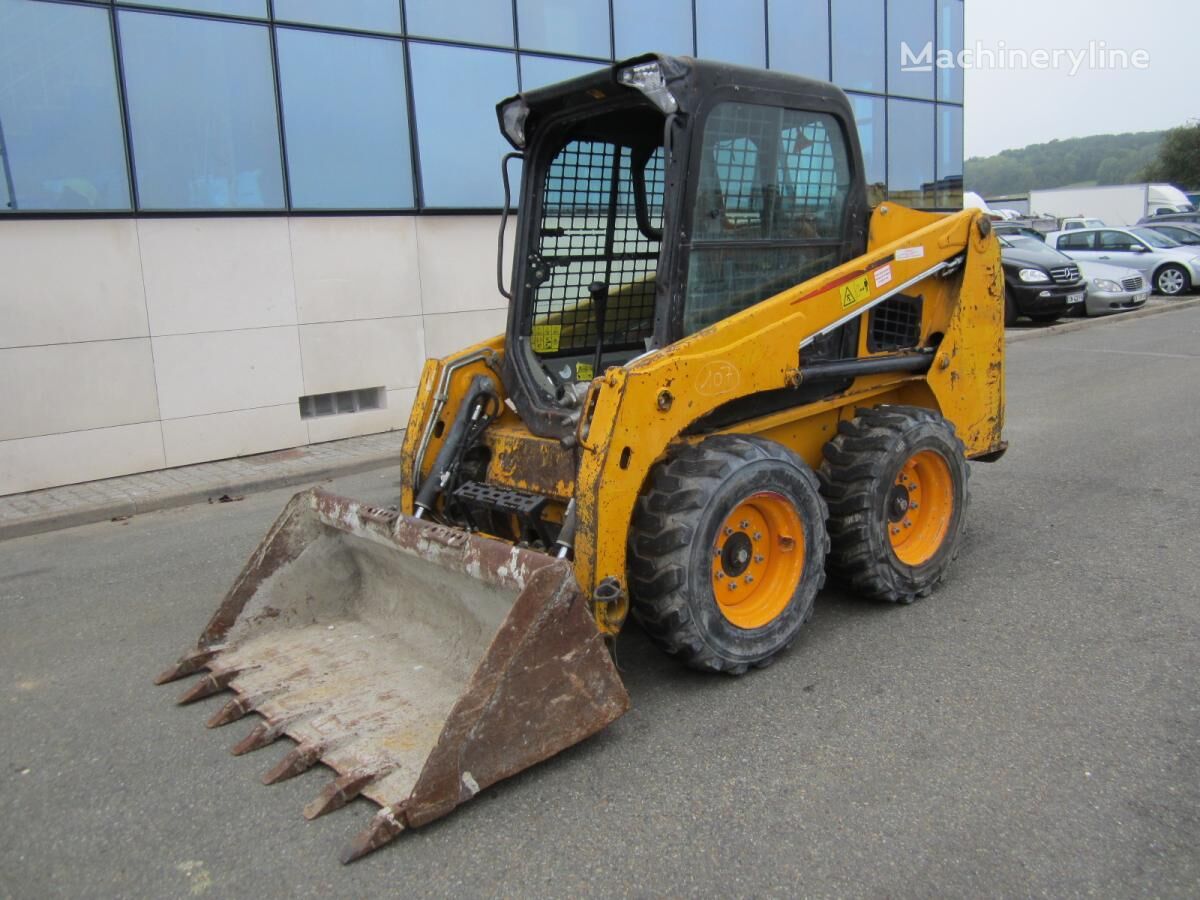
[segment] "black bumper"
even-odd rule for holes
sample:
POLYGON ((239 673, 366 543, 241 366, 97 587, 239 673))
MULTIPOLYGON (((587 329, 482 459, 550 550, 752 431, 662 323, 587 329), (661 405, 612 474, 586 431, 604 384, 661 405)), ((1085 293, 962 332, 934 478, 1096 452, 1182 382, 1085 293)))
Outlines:
POLYGON ((1013 297, 1018 313, 1025 315, 1047 315, 1056 313, 1061 315, 1076 306, 1082 306, 1083 302, 1076 304, 1068 304, 1067 297, 1072 294, 1086 294, 1086 281, 1082 280, 1072 285, 1046 284, 1027 284, 1014 281, 1010 279, 1007 283, 1007 288, 1013 297))

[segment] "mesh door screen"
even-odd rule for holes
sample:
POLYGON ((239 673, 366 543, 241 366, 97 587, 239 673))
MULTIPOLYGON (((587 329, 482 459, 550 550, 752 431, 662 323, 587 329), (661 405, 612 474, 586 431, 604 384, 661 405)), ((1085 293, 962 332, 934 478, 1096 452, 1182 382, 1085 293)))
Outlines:
POLYGON ((527 325, 533 350, 543 356, 574 355, 593 350, 597 339, 596 317, 590 300, 589 285, 596 280, 607 284, 609 295, 604 325, 605 350, 642 349, 653 328, 655 277, 660 242, 654 235, 662 225, 663 155, 660 147, 645 162, 646 223, 650 233, 639 227, 633 182, 635 155, 631 148, 608 142, 572 140, 561 149, 548 169, 544 190, 536 257, 528 261, 526 281, 533 295, 527 325))

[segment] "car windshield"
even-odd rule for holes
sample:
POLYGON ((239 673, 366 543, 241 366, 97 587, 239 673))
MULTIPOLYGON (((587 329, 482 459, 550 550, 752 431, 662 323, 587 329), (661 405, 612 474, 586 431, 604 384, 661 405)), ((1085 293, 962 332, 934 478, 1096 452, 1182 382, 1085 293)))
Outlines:
POLYGON ((1010 246, 1016 247, 1025 246, 1031 246, 1039 248, 1043 247, 1043 243, 1030 236, 1017 233, 1019 234, 1010 234, 1005 236, 1010 246))
POLYGON ((1132 233, 1147 243, 1154 247, 1161 248, 1171 248, 1183 246, 1180 243, 1159 233, 1152 229, 1142 228, 1132 229, 1132 233))
POLYGON ((1105 223, 1101 220, 1096 218, 1090 218, 1082 220, 1082 226, 1088 228, 1105 227, 1105 223))

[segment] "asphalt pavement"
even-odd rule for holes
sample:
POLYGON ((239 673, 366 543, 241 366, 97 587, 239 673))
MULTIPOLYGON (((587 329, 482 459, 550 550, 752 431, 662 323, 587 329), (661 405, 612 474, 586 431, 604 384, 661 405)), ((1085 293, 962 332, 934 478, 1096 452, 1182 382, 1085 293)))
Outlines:
MULTIPOLYGON (((156 688, 151 678, 197 637, 221 594, 291 492, 251 494, 242 501, 180 508, 0 543, 0 897, 511 896, 1195 897, 1200 894, 1200 544, 1200 307, 1018 342, 1009 351, 1008 455, 996 465, 974 464, 967 539, 949 581, 927 601, 896 608, 824 591, 808 631, 776 665, 739 679, 693 674, 657 652, 634 626, 618 642, 619 662, 634 703, 631 712, 598 736, 480 795, 450 816, 344 868, 335 853, 374 810, 366 801, 309 823, 299 811, 329 778, 322 770, 267 788, 257 778, 285 753, 287 741, 242 758, 226 751, 253 723, 207 731, 202 723, 222 698, 176 708, 180 684, 156 688)), ((394 502, 398 474, 386 469, 336 480, 332 489, 379 503, 394 502)))

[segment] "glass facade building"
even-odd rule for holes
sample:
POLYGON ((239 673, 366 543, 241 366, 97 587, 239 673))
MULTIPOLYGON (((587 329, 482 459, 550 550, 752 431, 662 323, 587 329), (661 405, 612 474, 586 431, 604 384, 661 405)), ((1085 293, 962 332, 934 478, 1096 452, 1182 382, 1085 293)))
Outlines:
POLYGON ((498 164, 506 147, 495 123, 494 104, 504 97, 652 49, 771 68, 834 81, 851 94, 873 193, 927 208, 961 205, 963 97, 961 70, 910 65, 901 48, 960 51, 963 41, 963 0, 138 0, 0 0, 0 209, 9 214, 102 214, 481 211, 498 209, 502 201, 498 164))

